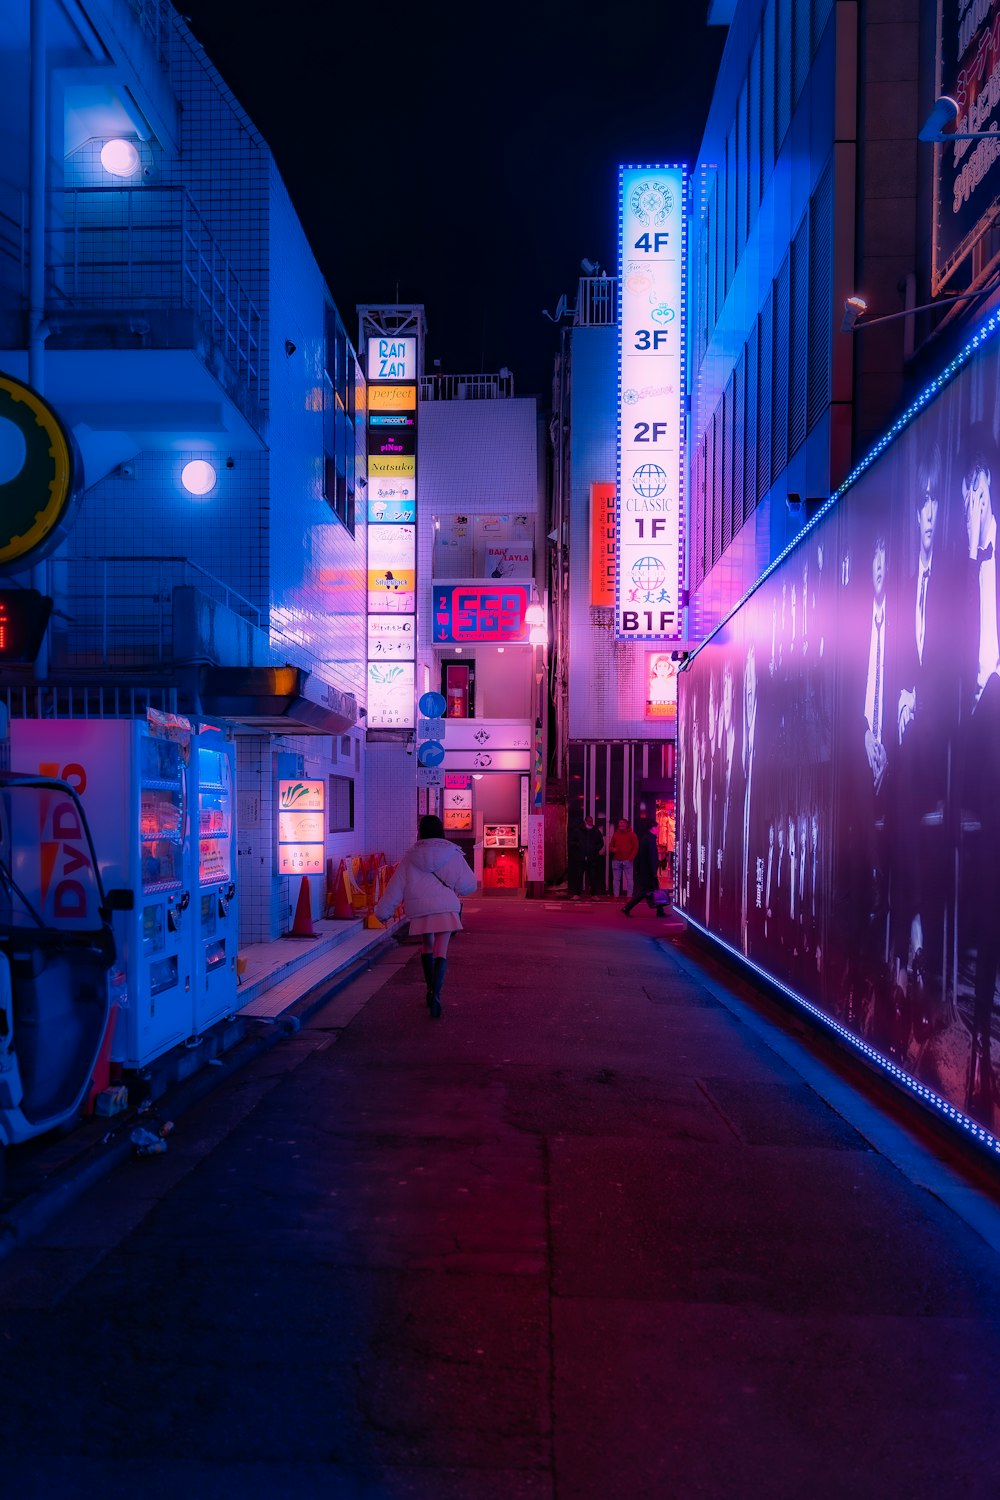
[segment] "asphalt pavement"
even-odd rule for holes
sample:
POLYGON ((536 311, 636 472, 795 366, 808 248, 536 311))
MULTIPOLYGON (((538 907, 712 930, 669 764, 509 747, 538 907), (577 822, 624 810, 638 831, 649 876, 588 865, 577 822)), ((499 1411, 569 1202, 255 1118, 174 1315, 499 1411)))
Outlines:
POLYGON ((123 1159, 0 1264, 0 1438, 5 1492, 20 1499, 371 1500, 640 1500, 695 1496, 819 1500, 997 1496, 995 1437, 1000 1406, 1000 1190, 989 1170, 966 1170, 949 1140, 798 1018, 641 906, 630 921, 612 903, 478 900, 465 903, 466 931, 453 940, 439 1022, 428 1017, 415 947, 393 946, 326 1003, 300 1007, 294 1025, 185 1101, 163 1155, 123 1159))

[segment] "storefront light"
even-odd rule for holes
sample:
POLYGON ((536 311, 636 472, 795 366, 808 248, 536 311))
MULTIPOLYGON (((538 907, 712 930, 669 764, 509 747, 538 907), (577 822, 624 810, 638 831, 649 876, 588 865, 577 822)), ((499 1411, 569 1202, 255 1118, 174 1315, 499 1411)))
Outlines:
POLYGON ((525 623, 530 627, 544 626, 544 614, 540 603, 533 601, 527 608, 525 614, 525 623))
POLYGON ((203 460, 194 460, 185 465, 182 471, 181 478, 184 487, 191 495, 202 496, 209 493, 215 486, 217 479, 216 469, 208 462, 203 460))
POLYGON ((139 154, 135 146, 129 141, 118 137, 105 142, 101 150, 100 157, 102 165, 109 174, 119 177, 132 177, 139 167, 139 154))
POLYGON ((543 623, 530 625, 529 634, 529 641, 532 646, 544 646, 547 642, 547 632, 543 623))

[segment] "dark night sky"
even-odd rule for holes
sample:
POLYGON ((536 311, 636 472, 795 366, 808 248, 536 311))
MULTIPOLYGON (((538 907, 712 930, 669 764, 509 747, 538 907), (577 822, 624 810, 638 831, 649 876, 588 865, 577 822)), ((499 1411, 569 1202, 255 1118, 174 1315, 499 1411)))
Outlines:
POLYGON ((575 291, 581 257, 593 259, 614 272, 617 254, 616 172, 619 162, 695 160, 726 32, 705 26, 701 4, 630 8, 514 0, 491 5, 355 0, 353 4, 283 0, 260 26, 247 24, 256 9, 244 0, 181 0, 192 29, 269 144, 352 339, 357 337, 356 303, 423 302, 428 325, 427 359, 454 373, 512 368, 516 394, 548 394, 558 334, 541 313, 575 291))

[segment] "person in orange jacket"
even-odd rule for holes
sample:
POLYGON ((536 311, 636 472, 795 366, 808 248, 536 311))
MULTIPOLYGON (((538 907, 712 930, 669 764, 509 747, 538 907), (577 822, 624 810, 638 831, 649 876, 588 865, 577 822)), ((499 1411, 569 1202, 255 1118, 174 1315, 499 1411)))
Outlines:
POLYGON ((639 845, 637 835, 625 818, 619 820, 611 840, 609 850, 612 866, 612 889, 615 897, 631 898, 633 891, 633 862, 638 853, 639 845))

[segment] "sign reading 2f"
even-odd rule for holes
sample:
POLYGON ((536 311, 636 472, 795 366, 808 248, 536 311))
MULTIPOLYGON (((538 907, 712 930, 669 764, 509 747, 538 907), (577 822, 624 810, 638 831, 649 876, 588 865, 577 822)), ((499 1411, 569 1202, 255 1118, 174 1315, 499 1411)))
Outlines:
POLYGON ((682 635, 683 533, 683 427, 687 171, 684 166, 621 167, 619 177, 621 215, 618 458, 616 517, 615 635, 620 639, 677 639, 682 635))

